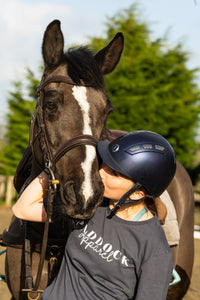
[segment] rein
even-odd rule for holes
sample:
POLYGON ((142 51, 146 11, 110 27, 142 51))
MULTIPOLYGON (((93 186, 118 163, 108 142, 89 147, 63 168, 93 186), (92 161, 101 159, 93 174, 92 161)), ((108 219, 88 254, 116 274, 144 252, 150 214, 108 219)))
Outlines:
POLYGON ((57 151, 54 156, 52 155, 48 141, 43 116, 44 89, 48 84, 53 83, 63 83, 71 85, 85 86, 90 87, 95 87, 90 85, 85 85, 81 79, 78 84, 73 81, 70 77, 60 76, 54 76, 42 81, 37 90, 38 94, 38 98, 36 106, 30 122, 30 144, 34 158, 39 167, 43 170, 45 168, 49 171, 50 178, 49 183, 47 203, 47 219, 45 223, 39 264, 35 284, 33 288, 33 279, 31 274, 30 265, 30 257, 31 253, 30 248, 30 240, 28 243, 26 235, 25 243, 26 277, 28 284, 28 289, 24 289, 28 294, 28 298, 30 297, 30 293, 37 293, 39 296, 42 292, 38 289, 43 269, 46 252, 48 238, 49 224, 50 219, 51 215, 53 198, 57 190, 57 186, 60 182, 55 178, 54 171, 56 167, 56 163, 68 152, 72 149, 79 146, 84 145, 91 145, 96 147, 98 140, 94 136, 90 135, 81 135, 73 138, 65 142, 57 151), (44 143, 43 156, 43 160, 45 167, 41 165, 36 158, 34 150, 34 146, 36 139, 40 137, 44 143), (36 120, 38 125, 38 132, 34 138, 34 130, 36 120))
POLYGON ((53 158, 52 164, 55 165, 58 160, 67 152, 76 147, 83 145, 91 145, 96 146, 98 142, 98 140, 94 137, 90 135, 80 135, 82 136, 78 136, 74 138, 73 138, 65 143, 60 147, 56 153, 53 158))

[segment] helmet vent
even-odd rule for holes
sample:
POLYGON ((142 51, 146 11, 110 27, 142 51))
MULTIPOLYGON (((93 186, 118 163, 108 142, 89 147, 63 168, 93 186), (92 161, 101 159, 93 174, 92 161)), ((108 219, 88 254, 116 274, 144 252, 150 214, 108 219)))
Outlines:
POLYGON ((147 151, 153 152, 164 153, 165 149, 165 147, 161 145, 155 144, 139 144, 141 145, 136 145, 126 148, 125 151, 126 152, 132 155, 137 153, 141 153, 147 151))
POLYGON ((165 147, 159 145, 155 145, 155 149, 160 151, 164 151, 165 149, 165 147))
POLYGON ((132 147, 128 150, 131 152, 137 151, 141 149, 141 147, 139 146, 136 146, 132 147))
POLYGON ((149 144, 144 144, 143 147, 145 149, 153 149, 153 145, 149 144))

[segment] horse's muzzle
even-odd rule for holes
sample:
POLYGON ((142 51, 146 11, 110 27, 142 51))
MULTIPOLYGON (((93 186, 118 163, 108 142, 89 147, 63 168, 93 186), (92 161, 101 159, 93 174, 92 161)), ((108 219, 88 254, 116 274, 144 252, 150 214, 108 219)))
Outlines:
POLYGON ((64 186, 64 188, 60 190, 61 204, 61 211, 64 216, 68 216, 74 218, 82 219, 86 219, 91 218, 94 213, 96 209, 100 204, 102 202, 103 198, 104 187, 102 182, 101 181, 95 182, 93 189, 93 194, 90 198, 85 192, 80 189, 80 185, 78 185, 74 182, 72 181, 68 181, 64 186))

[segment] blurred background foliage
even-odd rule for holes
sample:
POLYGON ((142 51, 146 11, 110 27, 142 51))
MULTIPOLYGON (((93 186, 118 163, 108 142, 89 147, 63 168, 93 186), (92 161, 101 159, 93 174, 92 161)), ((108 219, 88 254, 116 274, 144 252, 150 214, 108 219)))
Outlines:
MULTIPOLYGON (((125 39, 125 48, 120 62, 115 71, 105 79, 107 93, 113 105, 114 111, 109 117, 107 127, 111 129, 118 129, 127 131, 140 130, 151 130, 159 133, 169 140, 175 150, 177 158, 194 176, 199 169, 196 160, 199 145, 198 141, 200 104, 200 90, 196 82, 198 69, 188 69, 187 64, 189 56, 189 52, 183 50, 182 44, 169 46, 166 36, 152 41, 148 25, 142 20, 142 16, 138 13, 136 4, 122 11, 107 19, 104 38, 100 37, 88 37, 88 44, 95 52, 107 45, 117 32, 123 32, 125 39)), ((27 68, 25 77, 26 85, 19 81, 13 83, 14 92, 10 92, 8 100, 9 112, 7 116, 7 124, 6 131, 0 145, 0 174, 13 175, 29 140, 29 121, 35 105, 37 96, 37 88, 40 78, 36 78, 31 70, 27 68)))

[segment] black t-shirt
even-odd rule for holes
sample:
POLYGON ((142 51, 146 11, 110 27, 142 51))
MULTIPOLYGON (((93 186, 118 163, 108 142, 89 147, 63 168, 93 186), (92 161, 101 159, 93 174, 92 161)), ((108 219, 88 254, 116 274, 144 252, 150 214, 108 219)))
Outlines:
POLYGON ((109 300, 114 299, 121 300, 125 299, 150 300, 165 300, 172 272, 173 266, 172 255, 163 231, 156 216, 146 221, 126 221, 114 215, 111 219, 107 218, 110 213, 108 206, 104 207, 99 207, 93 217, 83 225, 83 221, 77 223, 67 242, 63 259, 59 273, 51 285, 47 287, 42 296, 42 300, 61 300, 65 299, 72 300, 89 300, 102 299, 109 300))

